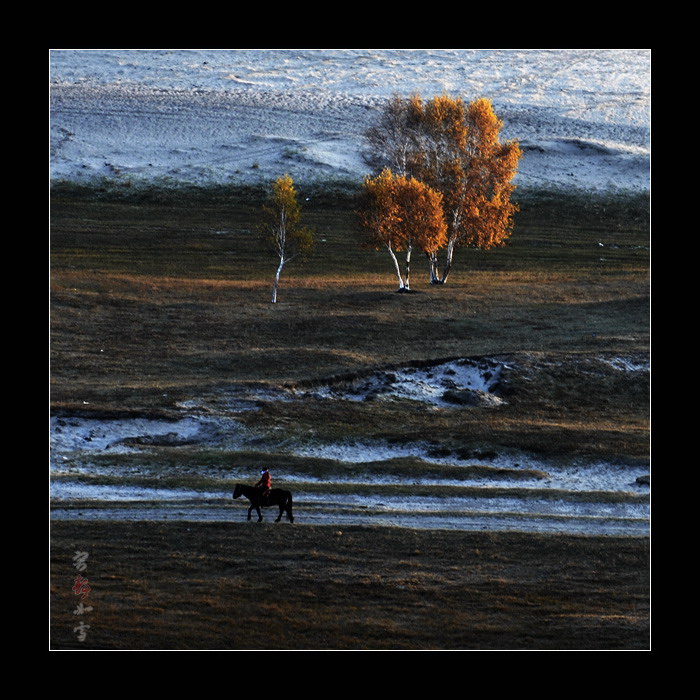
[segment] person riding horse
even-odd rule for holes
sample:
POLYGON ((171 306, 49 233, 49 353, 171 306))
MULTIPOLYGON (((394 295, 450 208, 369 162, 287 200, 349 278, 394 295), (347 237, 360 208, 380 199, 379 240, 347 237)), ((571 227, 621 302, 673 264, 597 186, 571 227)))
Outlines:
POLYGON ((271 489, 271 477, 267 469, 263 469, 261 473, 262 475, 259 481, 256 483, 255 488, 259 489, 260 495, 260 499, 261 503, 265 503, 265 500, 269 494, 271 489))

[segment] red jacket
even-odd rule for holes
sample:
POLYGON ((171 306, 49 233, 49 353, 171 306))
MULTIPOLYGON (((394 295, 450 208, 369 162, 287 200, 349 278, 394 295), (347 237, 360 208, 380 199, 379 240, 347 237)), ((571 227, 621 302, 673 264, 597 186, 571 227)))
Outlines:
POLYGON ((258 485, 262 486, 265 489, 270 489, 271 487, 271 477, 269 473, 265 472, 262 476, 258 483, 258 485))

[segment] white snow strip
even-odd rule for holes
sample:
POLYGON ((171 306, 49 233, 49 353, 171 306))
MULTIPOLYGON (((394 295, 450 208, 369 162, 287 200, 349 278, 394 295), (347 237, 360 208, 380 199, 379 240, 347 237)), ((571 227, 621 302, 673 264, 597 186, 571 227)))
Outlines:
POLYGON ((50 51, 52 176, 57 179, 86 180, 102 177, 118 182, 196 183, 269 182, 286 171, 296 180, 357 179, 367 174, 362 158, 363 134, 389 95, 420 93, 425 99, 446 93, 467 99, 490 98, 504 123, 503 138, 517 138, 526 150, 517 177, 518 185, 595 190, 645 190, 649 188, 651 57, 649 49, 411 49, 71 50, 50 51))

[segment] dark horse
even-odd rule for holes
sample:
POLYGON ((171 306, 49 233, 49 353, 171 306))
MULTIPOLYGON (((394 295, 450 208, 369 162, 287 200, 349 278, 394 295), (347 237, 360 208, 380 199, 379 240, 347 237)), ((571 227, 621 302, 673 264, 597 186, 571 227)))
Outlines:
POLYGON ((258 522, 261 522, 263 519, 260 507, 279 506, 279 514, 275 521, 276 523, 280 521, 284 512, 286 511, 289 521, 294 522, 292 510, 292 496, 291 492, 280 489, 271 489, 269 495, 262 499, 259 489, 245 484, 236 484, 233 494, 233 499, 237 499, 241 496, 248 498, 251 504, 248 510, 248 520, 251 520, 252 510, 255 509, 258 515, 258 522))

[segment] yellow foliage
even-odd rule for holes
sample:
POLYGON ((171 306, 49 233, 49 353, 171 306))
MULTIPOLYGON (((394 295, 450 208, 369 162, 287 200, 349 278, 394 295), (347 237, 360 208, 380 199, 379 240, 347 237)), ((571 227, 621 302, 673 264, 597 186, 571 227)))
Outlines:
POLYGON ((366 200, 365 205, 360 213, 362 223, 370 232, 370 245, 377 248, 388 245, 395 250, 402 250, 416 245, 427 252, 434 252, 447 243, 446 234, 447 228, 444 218, 442 206, 442 195, 417 179, 394 174, 388 169, 384 169, 376 178, 367 177, 364 184, 366 200))
POLYGON ((375 245, 389 244, 399 249, 421 228, 432 231, 419 244, 428 252, 437 250, 448 239, 453 246, 460 245, 488 248, 503 245, 512 233, 513 217, 518 207, 510 201, 515 187, 513 182, 523 152, 516 141, 500 142, 500 133, 504 123, 496 114, 491 100, 481 97, 467 104, 460 98, 441 95, 425 101, 417 94, 407 99, 395 97, 382 128, 375 130, 373 144, 397 170, 408 175, 403 181, 387 170, 365 184, 367 193, 374 202, 374 215, 367 217, 366 225, 373 230, 375 245), (426 191, 418 192, 409 175, 433 192, 441 194, 439 208, 426 191), (433 212, 442 209, 440 219, 447 228, 443 231, 427 212, 433 212), (381 150, 391 140, 392 149, 381 150), (416 204, 414 208, 407 207, 407 200, 416 204), (402 190, 405 196, 403 200, 398 195, 402 190))
POLYGON ((314 232, 301 224, 301 210, 297 200, 297 194, 293 180, 288 174, 276 179, 272 187, 271 203, 263 208, 263 218, 260 225, 261 232, 271 245, 275 252, 286 258, 309 252, 314 244, 314 232))

